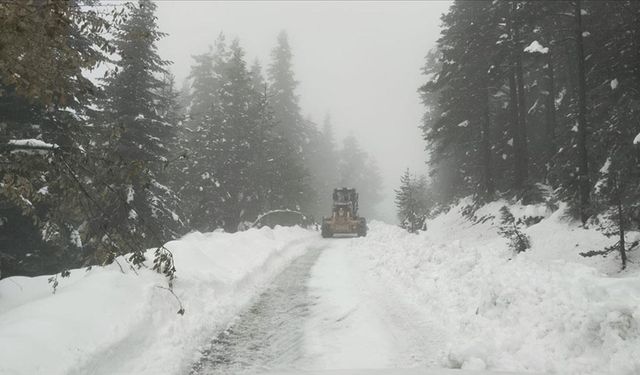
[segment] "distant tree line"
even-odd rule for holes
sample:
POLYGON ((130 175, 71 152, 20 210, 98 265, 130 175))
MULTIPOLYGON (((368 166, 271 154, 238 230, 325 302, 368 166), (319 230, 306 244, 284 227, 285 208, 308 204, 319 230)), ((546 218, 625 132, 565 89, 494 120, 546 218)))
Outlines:
POLYGON ((213 47, 206 53, 194 56, 194 63, 184 92, 186 120, 181 128, 184 147, 194 159, 184 167, 185 183, 180 193, 189 199, 186 211, 191 213, 191 228, 208 231, 220 227, 234 232, 242 222, 252 221, 260 214, 271 210, 286 209, 301 211, 317 221, 322 214, 330 212, 331 189, 340 184, 361 188, 366 201, 374 205, 379 199, 380 182, 374 160, 361 150, 354 137, 347 137, 342 148, 337 150, 330 119, 326 118, 322 129, 300 113, 292 64, 292 54, 286 33, 282 32, 272 53, 272 61, 264 78, 261 65, 256 59, 249 69, 244 58, 244 52, 237 39, 228 44, 224 34, 220 34, 213 47))
POLYGON ((154 2, 142 0, 117 7, 96 7, 98 1, 73 2, 59 1, 30 3, 0 2, 0 277, 61 272, 71 268, 112 263, 121 255, 128 254, 122 267, 139 267, 145 259, 145 249, 155 248, 154 268, 172 278, 175 271, 172 255, 162 244, 192 230, 208 231, 220 228, 234 232, 266 211, 279 209, 298 210, 314 221, 329 210, 331 189, 336 185, 356 186, 371 207, 380 199, 380 181, 374 161, 360 149, 354 137, 346 138, 343 148, 336 145, 328 117, 322 128, 301 116, 287 35, 280 33, 264 77, 259 61, 248 67, 238 39, 229 43, 221 33, 210 50, 194 57, 191 73, 182 91, 177 90, 167 62, 159 56, 156 44, 165 34, 158 29, 154 2), (101 80, 88 79, 99 65, 109 67, 101 80))
POLYGON ((503 197, 519 199, 524 203, 540 202, 546 187, 551 187, 555 197, 570 204, 571 212, 585 224, 600 220, 602 225, 612 228, 619 241, 613 248, 620 253, 624 267, 626 260, 625 251, 638 244, 625 244, 625 230, 638 227, 640 220, 640 146, 634 140, 640 131, 640 3, 636 1, 455 1, 442 19, 443 29, 436 48, 427 55, 424 71, 426 82, 419 90, 426 109, 422 130, 429 147, 430 189, 436 204, 447 205, 462 197, 473 196, 478 203, 503 197))

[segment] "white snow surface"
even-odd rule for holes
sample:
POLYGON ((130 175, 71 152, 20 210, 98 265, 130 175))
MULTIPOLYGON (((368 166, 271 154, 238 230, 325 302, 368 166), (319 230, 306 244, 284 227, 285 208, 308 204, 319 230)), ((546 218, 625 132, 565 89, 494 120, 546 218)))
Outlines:
POLYGON ((524 52, 531 53, 537 53, 546 54, 550 51, 548 47, 544 47, 536 40, 534 40, 531 44, 526 47, 525 46, 524 52))
POLYGON ((34 147, 49 148, 54 149, 59 147, 55 144, 48 143, 41 140, 35 139, 17 139, 15 140, 9 140, 8 144, 13 145, 19 146, 34 147))
MULTIPOLYGON (((174 253, 178 277, 174 282, 174 290, 186 309, 185 316, 178 315, 179 303, 165 288, 168 284, 163 276, 149 269, 140 269, 137 276, 120 257, 124 272, 115 264, 86 270, 72 270, 70 278, 59 278, 59 285, 54 296, 47 281, 48 277, 12 277, 0 280, 0 374, 14 375, 99 374, 179 374, 190 365, 198 345, 206 342, 257 294, 271 278, 305 250, 309 242, 317 239, 317 233, 297 228, 262 228, 234 234, 218 233, 192 233, 166 246, 174 253)), ((147 255, 150 261, 153 254, 151 250, 147 255)))
POLYGON ((531 239, 532 249, 516 256, 508 250, 504 239, 496 235, 500 208, 506 202, 494 202, 480 209, 475 215, 486 221, 474 224, 461 217, 459 206, 429 222, 427 231, 418 235, 409 234, 401 229, 378 223, 371 223, 366 247, 357 247, 350 251, 360 252, 360 260, 368 260, 366 267, 393 294, 413 304, 419 313, 412 315, 422 320, 425 327, 434 327, 430 335, 440 336, 439 346, 429 346, 437 351, 435 360, 439 366, 475 370, 483 370, 572 374, 640 374, 640 277, 636 263, 632 269, 619 274, 619 261, 614 255, 609 259, 600 257, 584 258, 577 254, 581 251, 601 249, 613 242, 594 229, 585 229, 564 220, 565 206, 554 212, 543 206, 511 206, 511 211, 516 217, 541 216, 547 218, 525 230, 531 239))
POLYGON ((9 145, 19 146, 10 152, 13 154, 40 155, 44 155, 53 150, 58 149, 58 145, 45 142, 41 140, 37 139, 16 139, 10 140, 8 142, 9 145))
POLYGON ((424 374, 449 374, 444 368, 491 372, 630 375, 640 373, 640 273, 637 254, 630 254, 630 268, 620 273, 617 256, 584 258, 578 252, 601 249, 613 242, 594 229, 585 229, 565 219, 566 206, 553 210, 544 205, 509 205, 515 218, 540 217, 542 221, 523 230, 531 239, 532 248, 523 254, 513 254, 497 232, 503 201, 491 203, 476 211, 477 222, 470 222, 460 214, 466 201, 428 222, 428 231, 413 235, 395 226, 371 221, 368 237, 321 239, 318 233, 295 228, 260 229, 237 233, 193 233, 168 245, 176 257, 178 276, 173 289, 183 302, 187 314, 176 316, 179 305, 163 287, 164 278, 149 270, 119 272, 118 265, 73 272, 70 279, 62 279, 56 295, 51 295, 46 276, 34 278, 14 277, 0 282, 0 374, 184 374, 198 357, 196 353, 258 295, 273 277, 309 248, 323 249, 305 281, 312 304, 304 322, 303 369, 338 374, 413 374, 419 371, 352 370, 415 368, 425 369, 424 374))

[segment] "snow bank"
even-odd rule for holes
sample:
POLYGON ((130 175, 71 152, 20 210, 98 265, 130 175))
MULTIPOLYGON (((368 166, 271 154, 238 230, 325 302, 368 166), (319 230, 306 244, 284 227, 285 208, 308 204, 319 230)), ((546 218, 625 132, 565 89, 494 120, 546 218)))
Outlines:
POLYGON ((161 374, 184 373, 200 345, 206 343, 213 333, 228 322, 247 303, 261 291, 266 283, 317 238, 317 233, 297 228, 262 228, 234 234, 218 233, 192 233, 167 245, 174 255, 178 273, 173 288, 186 310, 185 316, 176 315, 180 305, 166 288, 166 279, 147 268, 133 272, 120 258, 124 274, 116 263, 106 267, 94 267, 91 271, 74 270, 69 278, 60 279, 56 294, 52 294, 46 276, 32 278, 14 277, 0 280, 0 374, 118 374, 161 374))
POLYGON ((371 275, 420 307, 423 317, 447 332, 446 345, 442 348, 440 364, 445 367, 475 370, 526 371, 572 374, 640 374, 640 275, 637 269, 619 273, 619 261, 609 258, 582 258, 577 252, 600 248, 611 241, 593 229, 584 229, 564 220, 564 208, 553 212, 542 206, 511 206, 514 216, 543 216, 544 220, 524 230, 531 237, 532 249, 517 256, 508 249, 506 240, 498 236, 499 210, 506 202, 494 202, 476 211, 477 225, 461 216, 461 205, 429 222, 427 232, 416 235, 382 223, 371 222, 366 246, 359 247, 359 259, 368 263, 371 275))

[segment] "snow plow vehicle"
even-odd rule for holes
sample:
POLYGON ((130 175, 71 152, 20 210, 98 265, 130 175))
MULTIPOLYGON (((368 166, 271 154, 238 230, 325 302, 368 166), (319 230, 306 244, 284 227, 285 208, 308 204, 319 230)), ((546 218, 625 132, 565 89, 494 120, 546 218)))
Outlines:
POLYGON ((359 237, 366 236, 367 230, 366 219, 358 216, 358 195, 355 189, 341 188, 343 189, 334 189, 333 196, 333 204, 331 217, 323 218, 321 228, 321 233, 322 237, 327 238, 332 237, 336 234, 340 234, 355 235, 359 237))

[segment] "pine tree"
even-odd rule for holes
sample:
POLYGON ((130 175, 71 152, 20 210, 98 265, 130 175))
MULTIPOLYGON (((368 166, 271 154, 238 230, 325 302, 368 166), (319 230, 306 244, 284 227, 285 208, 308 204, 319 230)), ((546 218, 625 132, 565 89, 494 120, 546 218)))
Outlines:
MULTIPOLYGON (((97 87, 83 74, 83 69, 91 69, 105 59, 104 53, 114 51, 105 35, 112 25, 102 13, 96 12, 89 7, 97 2, 91 0, 83 3, 75 2, 59 2, 24 4, 20 2, 0 2, 0 67, 0 78, 4 84, 15 89, 18 95, 36 100, 46 105, 55 104, 64 106, 78 99, 86 98, 95 93, 97 87)), ((111 13, 114 22, 119 22, 116 10, 111 13)))
POLYGON ((251 81, 244 59, 244 52, 239 45, 238 40, 234 40, 230 47, 230 58, 226 63, 222 72, 222 83, 219 89, 220 104, 218 111, 213 115, 216 120, 214 134, 216 169, 214 173, 217 179, 223 182, 218 189, 218 194, 221 198, 220 205, 221 209, 220 213, 226 231, 236 231, 239 223, 246 219, 246 205, 253 199, 248 169, 252 161, 250 134, 253 125, 248 111, 251 105, 251 81))
POLYGON ((627 267, 627 253, 638 246, 638 241, 628 241, 626 234, 629 230, 635 229, 634 220, 637 220, 637 213, 640 209, 640 191, 637 182, 640 178, 640 173, 636 170, 640 162, 637 151, 628 141, 628 137, 621 139, 623 135, 618 131, 612 131, 614 143, 608 159, 600 170, 600 176, 595 189, 595 197, 602 207, 600 211, 604 212, 603 222, 599 224, 601 231, 608 237, 618 237, 618 242, 601 250, 594 250, 582 253, 583 256, 606 255, 612 252, 618 252, 623 270, 627 267))
POLYGON ((310 144, 312 151, 313 151, 309 157, 310 163, 309 171, 312 178, 312 183, 317 193, 316 206, 312 213, 315 218, 319 218, 328 214, 332 204, 332 194, 333 190, 338 185, 336 169, 338 162, 337 150, 333 133, 333 127, 330 116, 327 114, 322 125, 322 129, 315 132, 310 144))
POLYGON ((195 57, 196 63, 192 69, 189 114, 186 131, 192 140, 188 147, 191 159, 182 172, 188 176, 182 196, 187 197, 187 205, 193 210, 191 224, 202 230, 210 230, 219 227, 231 232, 238 230, 266 211, 282 208, 300 210, 304 190, 303 171, 295 152, 279 130, 280 125, 275 118, 267 94, 259 63, 255 62, 249 72, 244 59, 244 52, 237 39, 227 47, 223 33, 216 40, 215 51, 195 57))
MULTIPOLYGON (((187 162, 182 168, 182 173, 186 178, 180 192, 183 197, 188 197, 185 201, 185 211, 189 213, 189 220, 191 228, 202 231, 210 231, 216 228, 219 224, 214 215, 215 211, 215 206, 219 199, 215 194, 215 188, 221 183, 216 180, 213 169, 214 163, 214 117, 215 107, 219 101, 217 97, 219 85, 218 79, 219 75, 214 69, 221 70, 222 66, 214 67, 214 52, 210 49, 207 53, 193 56, 194 62, 189 76, 190 88, 188 93, 187 118, 181 128, 182 138, 187 157, 187 162)), ((226 46, 222 33, 217 41, 216 48, 218 52, 226 50, 226 46)), ((216 57, 216 61, 220 61, 223 57, 216 57)), ((222 60, 219 64, 226 63, 222 60)))
MULTIPOLYGON (((103 34, 111 25, 103 16, 74 2, 57 2, 50 4, 22 4, 15 1, 0 4, 0 108, 0 164, 0 222, 0 278, 18 274, 34 275, 61 271, 67 268, 80 266, 86 259, 88 250, 80 240, 88 213, 82 197, 78 197, 77 176, 90 180, 96 171, 86 169, 89 133, 85 124, 93 112, 87 107, 92 104, 99 89, 84 74, 106 58, 104 56, 113 50, 103 34), (34 146, 10 142, 25 139, 36 139, 45 146, 34 146)), ((85 231, 83 239, 89 238, 85 231)))
POLYGON ((531 247, 529 238, 526 234, 522 233, 522 223, 516 219, 507 207, 503 206, 500 210, 501 215, 501 219, 499 230, 498 229, 499 234, 509 240, 509 246, 512 251, 517 254, 525 251, 531 247))
POLYGON ((590 215, 589 204, 590 206, 590 185, 587 146, 586 99, 586 92, 585 61, 583 35, 584 31, 582 23, 582 9, 580 0, 576 0, 574 8, 575 26, 576 60, 578 68, 577 72, 578 90, 578 114, 577 119, 578 133, 577 144, 579 159, 577 170, 579 183, 580 216, 584 225, 590 215))
POLYGON ((420 230, 425 230, 426 220, 432 207, 432 203, 429 197, 426 178, 424 177, 417 178, 410 173, 408 168, 401 177, 399 188, 395 190, 395 203, 398 210, 398 218, 400 221, 400 226, 412 233, 414 233, 420 230))
POLYGON ((380 192, 382 183, 376 163, 374 159, 369 157, 362 149, 354 136, 350 135, 344 139, 342 147, 338 154, 339 161, 337 166, 338 178, 337 182, 339 187, 349 187, 354 188, 359 192, 361 212, 363 216, 370 217, 375 216, 375 207, 380 201, 382 197, 380 192))
POLYGON ((175 141, 177 124, 166 121, 175 119, 162 117, 163 112, 167 114, 174 98, 161 96, 166 90, 166 84, 161 77, 169 63, 158 56, 156 42, 166 34, 158 31, 155 14, 156 5, 149 0, 141 0, 137 4, 127 3, 128 16, 115 37, 114 45, 120 58, 116 63, 117 69, 105 79, 104 129, 111 134, 108 140, 111 147, 105 151, 105 158, 110 161, 102 180, 104 194, 112 196, 109 212, 104 212, 112 227, 119 227, 120 233, 128 232, 136 236, 127 239, 125 235, 118 235, 122 238, 123 244, 111 243, 122 251, 133 252, 132 259, 135 264, 144 260, 142 253, 147 247, 158 246, 175 237, 177 233, 170 228, 180 219, 175 213, 179 202, 173 190, 158 180, 167 161, 172 157, 168 144, 175 141))
POLYGON ((634 2, 598 2, 474 1, 456 0, 443 19, 444 26, 437 50, 427 56, 425 71, 427 83, 419 89, 427 111, 424 116, 423 135, 429 144, 432 175, 431 189, 437 193, 439 203, 445 205, 470 194, 479 199, 494 186, 497 196, 515 197, 526 203, 542 198, 540 184, 548 184, 555 193, 555 198, 569 203, 569 213, 587 225, 597 222, 597 213, 603 214, 611 233, 615 232, 620 239, 615 248, 622 257, 625 232, 636 222, 635 187, 638 181, 633 172, 638 153, 628 141, 638 133, 638 89, 640 85, 638 39, 640 32, 640 6, 634 2), (598 174, 595 166, 609 165, 610 172, 598 174))
POLYGON ((277 45, 273 50, 271 54, 272 61, 267 70, 269 82, 269 96, 271 105, 274 111, 275 118, 279 121, 281 134, 292 144, 296 146, 301 147, 303 143, 303 137, 301 125, 302 119, 298 102, 298 98, 295 92, 298 84, 294 77, 292 62, 292 54, 289 43, 287 33, 283 30, 278 36, 277 41, 277 45))
POLYGON ((269 86, 268 91, 269 102, 278 125, 276 131, 288 145, 289 150, 292 154, 291 158, 301 160, 304 176, 300 176, 298 171, 292 171, 293 176, 288 177, 290 181, 300 188, 288 189, 289 196, 285 198, 296 208, 304 211, 308 214, 314 210, 316 193, 313 188, 310 154, 314 153, 310 148, 311 141, 314 137, 315 127, 311 123, 304 120, 301 115, 296 90, 298 84, 294 76, 292 61, 293 57, 286 32, 282 31, 278 35, 276 47, 272 51, 271 56, 272 60, 267 70, 267 74, 269 86))

